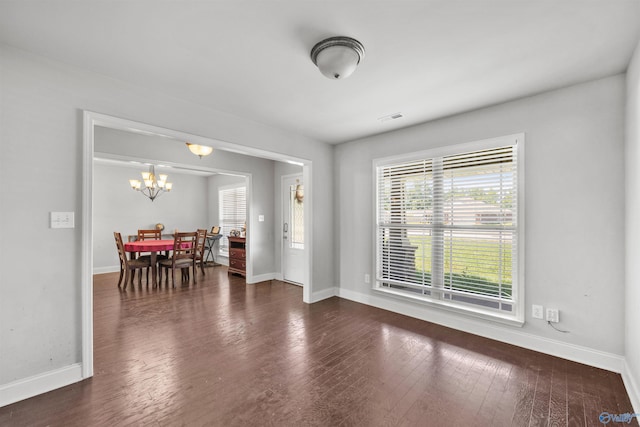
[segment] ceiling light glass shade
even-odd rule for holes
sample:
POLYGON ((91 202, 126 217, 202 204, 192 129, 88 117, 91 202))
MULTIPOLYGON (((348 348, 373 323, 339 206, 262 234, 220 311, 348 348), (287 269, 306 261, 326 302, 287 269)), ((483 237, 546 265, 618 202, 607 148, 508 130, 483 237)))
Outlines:
POLYGON ((363 45, 358 41, 352 38, 346 37, 331 37, 316 44, 311 51, 311 60, 316 64, 323 75, 331 79, 342 79, 351 75, 355 70, 360 62, 364 57, 365 51, 363 45))
POLYGON ((208 155, 212 153, 213 149, 212 147, 195 144, 190 143, 186 143, 189 149, 193 154, 197 155, 201 158, 208 155))
POLYGON ((150 164, 149 172, 141 172, 144 184, 144 189, 140 180, 132 179, 128 180, 133 189, 140 192, 152 201, 164 192, 169 192, 172 188, 172 183, 166 182, 168 175, 164 174, 160 174, 156 176, 154 166, 150 164))

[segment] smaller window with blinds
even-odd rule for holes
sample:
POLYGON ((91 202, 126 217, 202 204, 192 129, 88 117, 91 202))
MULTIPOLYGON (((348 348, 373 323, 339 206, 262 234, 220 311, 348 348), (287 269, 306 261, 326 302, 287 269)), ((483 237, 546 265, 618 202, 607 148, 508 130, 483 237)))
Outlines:
POLYGON ((244 185, 238 185, 223 187, 219 188, 219 210, 220 232, 223 235, 219 242, 219 254, 223 256, 228 256, 228 251, 229 247, 228 236, 232 230, 240 230, 245 227, 246 221, 246 186, 244 185))
POLYGON ((519 325, 524 319, 523 280, 520 274, 523 258, 523 217, 520 202, 523 198, 522 171, 523 135, 513 135, 473 143, 446 147, 406 156, 376 160, 375 166, 377 218, 376 225, 376 289, 388 293, 415 299, 461 311, 467 311, 519 325))

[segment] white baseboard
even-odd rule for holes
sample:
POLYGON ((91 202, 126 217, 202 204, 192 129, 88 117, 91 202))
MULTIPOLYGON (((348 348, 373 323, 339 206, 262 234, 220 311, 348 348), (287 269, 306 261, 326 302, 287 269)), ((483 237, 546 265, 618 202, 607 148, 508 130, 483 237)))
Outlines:
POLYGON ((314 292, 312 294, 310 303, 314 303, 337 295, 336 291, 339 290, 335 287, 330 287, 332 288, 325 289, 320 291, 314 292))
POLYGON ((623 373, 625 369, 625 361, 623 356, 597 350, 525 333, 519 329, 494 326, 462 316, 458 316, 441 310, 425 310, 424 307, 414 305, 397 300, 386 299, 375 295, 368 295, 344 289, 338 288, 336 293, 339 297, 438 324, 455 329, 547 354, 581 363, 619 373, 623 373))
POLYGON ((117 266, 97 267, 93 269, 93 274, 102 274, 109 273, 118 272, 120 271, 120 267, 119 265, 117 266))
POLYGON ((250 277, 252 278, 247 278, 247 283, 250 284, 254 284, 267 281, 274 280, 276 277, 276 273, 265 273, 267 274, 254 275, 250 277))
POLYGON ((630 368, 629 364, 625 361, 625 366, 622 374, 622 378, 631 402, 632 406, 634 409, 634 413, 640 414, 640 384, 637 379, 640 378, 634 374, 630 368))
POLYGON ((28 398, 54 390, 82 380, 82 365, 78 363, 30 377, 22 379, 6 384, 0 386, 0 407, 8 405, 28 398))

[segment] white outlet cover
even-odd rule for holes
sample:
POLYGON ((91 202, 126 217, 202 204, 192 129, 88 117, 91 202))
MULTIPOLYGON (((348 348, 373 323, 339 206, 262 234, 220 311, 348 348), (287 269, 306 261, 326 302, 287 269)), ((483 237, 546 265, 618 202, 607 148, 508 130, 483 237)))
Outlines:
POLYGON ((544 317, 544 310, 542 305, 532 305, 532 317, 536 319, 543 319, 544 317))
POLYGON ((546 320, 553 323, 558 323, 559 321, 559 310, 550 308, 547 308, 546 313, 546 320))

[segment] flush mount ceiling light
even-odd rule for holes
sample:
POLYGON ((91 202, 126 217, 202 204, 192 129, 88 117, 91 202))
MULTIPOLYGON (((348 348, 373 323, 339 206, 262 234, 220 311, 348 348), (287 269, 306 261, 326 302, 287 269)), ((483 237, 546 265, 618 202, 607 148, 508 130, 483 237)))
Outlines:
POLYGON ((324 76, 331 79, 342 79, 351 75, 355 70, 365 54, 364 46, 358 41, 350 37, 338 36, 325 39, 317 43, 312 49, 310 55, 313 62, 319 69, 324 76))
POLYGON ((187 142, 186 144, 191 152, 196 155, 197 155, 201 158, 208 155, 212 153, 213 149, 212 147, 195 144, 189 143, 187 142))

